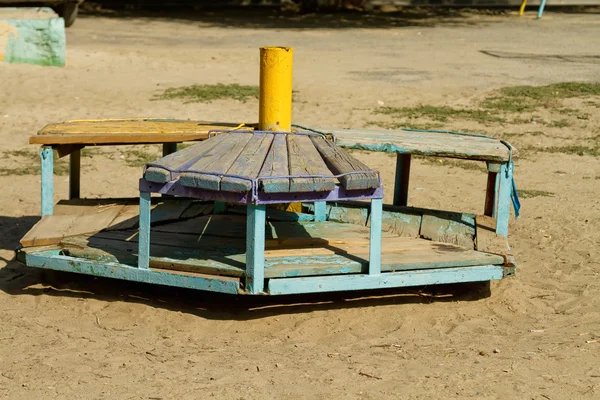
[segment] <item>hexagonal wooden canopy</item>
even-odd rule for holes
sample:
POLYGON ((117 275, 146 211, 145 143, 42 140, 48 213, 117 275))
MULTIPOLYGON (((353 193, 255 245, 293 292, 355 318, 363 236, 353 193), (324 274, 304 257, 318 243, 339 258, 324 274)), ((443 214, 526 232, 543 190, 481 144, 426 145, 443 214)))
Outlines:
POLYGON ((381 184, 378 173, 350 155, 323 135, 314 133, 290 133, 255 131, 230 131, 217 134, 202 142, 166 156, 147 165, 143 176, 149 182, 164 183, 178 180, 179 185, 207 190, 244 193, 255 189, 267 193, 324 192, 335 190, 336 185, 340 185, 346 190, 362 190, 379 188, 381 184))

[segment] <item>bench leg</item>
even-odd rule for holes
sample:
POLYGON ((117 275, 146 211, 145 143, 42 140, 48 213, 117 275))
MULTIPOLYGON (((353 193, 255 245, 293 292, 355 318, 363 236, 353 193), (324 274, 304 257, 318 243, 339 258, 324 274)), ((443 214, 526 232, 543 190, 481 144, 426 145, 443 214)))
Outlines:
POLYGON ((410 171, 411 161, 411 154, 397 154, 396 169, 395 176, 394 195, 393 204, 401 206, 407 206, 408 198, 408 192, 410 171))
POLYGON ((326 208, 326 201, 320 201, 314 203, 314 218, 315 222, 322 222, 326 221, 327 217, 326 208))
POLYGON ((69 184, 69 199, 76 199, 80 198, 80 170, 81 150, 74 150, 70 155, 69 184))
POLYGON ((140 205, 139 222, 138 253, 138 268, 143 269, 149 269, 150 247, 151 207, 151 193, 147 192, 140 192, 140 205))
POLYGON ((546 2, 546 0, 541 0, 537 15, 538 20, 539 19, 542 18, 542 17, 546 2))
POLYGON ((246 254, 246 290, 253 294, 256 294, 264 291, 265 236, 266 209, 265 205, 257 205, 249 204, 247 208, 246 254))
POLYGON ((368 271, 369 275, 373 275, 380 274, 381 270, 381 255, 382 233, 382 213, 383 199, 372 199, 371 202, 370 225, 370 238, 369 261, 369 269, 368 271))
POLYGON ((44 216, 53 214, 54 198, 54 186, 53 163, 53 151, 52 147, 43 146, 40 151, 41 167, 41 215, 44 216))
POLYGON ((497 196, 495 216, 496 218, 496 234, 508 236, 508 229, 510 213, 511 203, 512 179, 512 171, 515 165, 510 165, 506 163, 501 165, 500 171, 497 176, 497 196))
POLYGON ((177 151, 178 144, 176 143, 164 143, 163 145, 163 149, 162 151, 163 157, 168 155, 177 151))

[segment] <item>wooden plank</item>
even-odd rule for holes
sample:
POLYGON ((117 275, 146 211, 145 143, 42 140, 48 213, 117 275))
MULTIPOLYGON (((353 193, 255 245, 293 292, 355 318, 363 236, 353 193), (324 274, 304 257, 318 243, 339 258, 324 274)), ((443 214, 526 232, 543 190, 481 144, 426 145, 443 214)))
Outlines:
MULTIPOLYGON (((150 252, 149 267, 169 270, 238 277, 244 276, 244 250, 236 251, 228 247, 224 249, 217 244, 211 247, 198 248, 194 249, 152 243, 150 252)), ((137 265, 137 243, 133 241, 106 239, 104 238, 79 236, 65 239, 61 242, 62 248, 71 256, 103 262, 116 262, 128 265, 137 265)))
MULTIPOLYGON (((396 246, 389 240, 383 240, 381 263, 381 272, 387 272, 411 270, 448 268, 481 265, 503 265, 503 258, 495 255, 464 249, 451 244, 433 242, 420 239, 406 239, 402 244, 409 247, 396 246), (427 246, 410 242, 430 242, 427 246)), ((346 247, 349 251, 345 252, 343 248, 331 253, 323 253, 323 249, 312 249, 301 254, 291 255, 289 249, 283 257, 278 252, 268 252, 265 264, 265 278, 300 276, 325 275, 357 273, 367 273, 369 261, 368 247, 346 247)))
POLYGON ((479 251, 498 255, 503 257, 506 265, 513 267, 517 265, 509 245, 506 236, 498 234, 496 234, 496 219, 489 216, 483 215, 478 215, 475 220, 476 222, 476 249, 479 251))
POLYGON ((154 161, 153 164, 164 167, 164 169, 159 167, 150 167, 145 171, 144 178, 152 182, 165 183, 178 178, 181 172, 169 172, 169 169, 173 171, 183 167, 188 163, 196 158, 201 158, 227 137, 229 135, 223 134, 212 137, 208 140, 202 142, 183 149, 154 161))
POLYGON ((463 282, 471 282, 495 280, 503 279, 503 268, 495 265, 485 265, 481 266, 419 271, 406 271, 388 274, 370 275, 351 275, 320 277, 308 277, 273 279, 269 280, 268 293, 273 295, 356 290, 429 285, 463 282))
POLYGON ((30 144, 58 145, 67 144, 101 145, 106 144, 137 144, 160 143, 175 143, 189 141, 204 140, 208 138, 208 132, 212 130, 225 130, 237 127, 237 123, 219 123, 199 121, 184 121, 164 119, 118 119, 114 120, 87 120, 71 121, 55 124, 49 124, 28 140, 30 144))
POLYGON ((363 163, 351 156, 345 151, 323 137, 315 137, 310 138, 315 147, 321 155, 329 169, 335 175, 339 175, 357 171, 372 171, 363 173, 346 175, 339 178, 340 183, 348 190, 355 190, 376 188, 380 186, 379 177, 377 173, 363 163))
POLYGON ((462 247, 474 249, 475 220, 465 215, 460 215, 460 219, 454 219, 447 215, 440 213, 433 214, 424 214, 421 221, 420 235, 424 238, 439 242, 456 244, 462 247))
POLYGON ((214 147, 205 155, 187 169, 189 171, 201 171, 207 173, 189 172, 183 172, 180 176, 179 182, 184 186, 219 191, 220 189, 221 176, 217 175, 207 174, 205 173, 221 174, 226 173, 254 135, 250 133, 246 134, 228 134, 226 138, 214 147))
MULTIPOLYGON (((253 134, 246 146, 241 153, 226 172, 230 175, 236 175, 245 176, 253 179, 257 178, 275 135, 271 134, 253 134)), ((221 190, 233 192, 247 192, 251 190, 252 186, 251 181, 230 177, 223 177, 221 181, 221 190)))
POLYGON ((50 245, 59 243, 63 238, 73 236, 98 232, 110 225, 122 209, 121 205, 94 210, 93 208, 89 213, 81 215, 51 215, 43 217, 21 240, 20 242, 23 247, 40 246, 50 245))
POLYGON ((182 214, 180 217, 182 219, 188 219, 193 218, 212 213, 214 205, 210 201, 209 203, 198 201, 194 201, 182 214))
MULTIPOLYGON (((459 158, 464 159, 487 161, 506 162, 509 157, 509 149, 497 139, 492 139, 483 137, 459 135, 448 133, 424 132, 415 132, 399 130, 369 129, 319 129, 319 131, 332 134, 336 137, 336 145, 346 148, 374 151, 441 157, 459 158)), ((513 149, 513 155, 516 155, 516 149, 513 149)))
MULTIPOLYGON (((289 176, 288 153, 286 135, 279 134, 275 136, 265 159, 259 175, 262 178, 282 176, 289 176)), ((267 193, 284 193, 289 192, 289 178, 275 178, 273 179, 262 179, 259 189, 267 193)))
POLYGON ((199 274, 172 272, 166 272, 158 270, 143 269, 122 264, 101 262, 54 254, 53 252, 41 253, 27 255, 27 265, 31 267, 43 268, 111 278, 170 286, 235 294, 239 293, 239 279, 199 274))
POLYGON ((297 176, 307 176, 314 175, 325 176, 325 178, 290 178, 290 192, 311 192, 330 191, 334 189, 336 181, 331 172, 314 146, 309 136, 289 134, 287 138, 289 163, 290 175, 297 176))

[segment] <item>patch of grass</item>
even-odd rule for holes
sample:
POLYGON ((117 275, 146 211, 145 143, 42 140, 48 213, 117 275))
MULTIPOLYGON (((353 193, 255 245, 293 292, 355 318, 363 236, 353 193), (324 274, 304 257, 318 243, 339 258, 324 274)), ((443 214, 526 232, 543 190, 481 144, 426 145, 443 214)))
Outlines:
MULTIPOLYGON (((600 96, 600 83, 563 82, 544 86, 518 86, 506 87, 499 89, 497 95, 484 100, 481 104, 484 108, 491 110, 496 110, 507 113, 517 113, 535 110, 538 108, 557 108, 560 100, 566 98, 594 96, 600 96)), ((565 113, 569 113, 571 109, 565 109, 565 113)))
POLYGON ((505 122, 504 118, 493 115, 488 110, 482 110, 458 109, 447 106, 420 105, 415 107, 383 107, 376 110, 377 113, 397 117, 402 117, 411 119, 420 118, 427 118, 435 121, 446 122, 452 118, 465 119, 472 120, 483 123, 496 122, 505 122))
POLYGON ((250 98, 259 98, 259 87, 235 84, 225 84, 219 83, 214 85, 207 84, 203 84, 180 87, 170 88, 166 89, 160 94, 154 96, 152 100, 159 100, 182 99, 186 103, 209 103, 214 100, 225 99, 232 99, 244 102, 250 98))
POLYGON ((453 159, 440 158, 420 156, 413 156, 413 157, 422 161, 427 164, 435 166, 441 166, 453 168, 458 168, 466 170, 479 171, 487 171, 484 163, 476 161, 457 160, 453 159))
MULTIPOLYGON (((0 176, 15 176, 36 175, 40 175, 41 172, 40 167, 40 160, 39 155, 36 151, 22 150, 3 151, 4 158, 13 158, 15 164, 19 164, 19 168, 0 168, 0 176)), ((55 175, 65 175, 69 173, 69 165, 65 159, 59 159, 55 151, 54 157, 55 161, 53 170, 55 175)))
POLYGON ((540 190, 517 190, 518 196, 523 199, 525 199, 537 197, 554 197, 554 193, 552 192, 540 190))
POLYGON ((122 152, 122 156, 127 166, 132 167, 142 167, 160 158, 160 153, 154 153, 141 149, 133 149, 122 152))
POLYGON ((373 121, 369 121, 364 125, 369 126, 373 126, 380 127, 386 129, 401 129, 405 128, 412 129, 419 129, 423 130, 436 129, 440 128, 444 125, 437 123, 430 123, 416 124, 404 122, 391 122, 373 121))
POLYGON ((590 96, 600 96, 600 83, 570 82, 564 82, 542 86, 517 86, 507 87, 500 89, 500 93, 504 96, 511 97, 519 97, 537 100, 545 100, 549 98, 568 98, 590 96))
POLYGON ((540 136, 545 135, 544 132, 540 131, 532 131, 530 132, 518 133, 510 132, 504 133, 503 132, 502 137, 507 138, 515 137, 534 136, 540 136))
POLYGON ((587 156, 592 156, 596 157, 600 156, 600 147, 592 147, 577 145, 570 145, 566 146, 552 146, 543 148, 538 150, 547 153, 558 153, 570 155, 587 156))
POLYGON ((579 110, 571 108, 560 108, 556 110, 558 113, 566 115, 574 115, 578 113, 579 111, 579 110))
POLYGON ((550 122, 548 126, 552 127, 561 128, 569 127, 572 125, 569 121, 565 119, 562 119, 558 121, 554 121, 550 122))

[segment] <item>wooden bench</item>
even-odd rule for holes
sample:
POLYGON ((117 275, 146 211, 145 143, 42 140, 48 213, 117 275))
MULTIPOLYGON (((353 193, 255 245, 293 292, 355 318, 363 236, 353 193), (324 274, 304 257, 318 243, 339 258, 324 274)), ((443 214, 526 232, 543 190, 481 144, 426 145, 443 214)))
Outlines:
POLYGON ((208 132, 215 129, 234 129, 238 124, 204 122, 200 121, 187 121, 168 119, 158 119, 139 118, 135 119, 85 120, 74 120, 48 125, 39 131, 37 135, 30 137, 29 143, 41 145, 41 215, 53 215, 54 199, 53 168, 53 150, 57 151, 59 157, 70 156, 69 199, 80 198, 80 150, 87 146, 152 144, 163 143, 163 154, 169 154, 177 150, 177 143, 188 141, 205 140, 208 136, 208 132))
POLYGON ((336 144, 342 148, 392 153, 397 154, 393 205, 406 206, 408 199, 408 188, 412 155, 429 156, 481 161, 486 162, 488 169, 488 175, 484 208, 484 215, 496 218, 496 233, 507 237, 513 187, 513 174, 514 168, 513 157, 516 150, 508 143, 501 140, 480 135, 473 135, 439 131, 364 129, 319 129, 319 131, 332 135, 336 138, 336 144))
MULTIPOLYGON (((400 130, 366 129, 320 129, 316 129, 335 136, 337 145, 344 148, 393 153, 397 154, 394 196, 394 205, 406 205, 408 200, 408 185, 412 155, 454 158, 487 162, 488 176, 484 214, 496 218, 496 232, 506 236, 508 232, 514 164, 512 162, 511 151, 507 145, 499 140, 480 136, 470 136, 439 132, 424 132, 400 130)), ((182 121, 166 119, 116 119, 112 120, 89 120, 69 121, 44 127, 37 135, 30 138, 30 143, 42 145, 41 156, 42 162, 42 215, 52 214, 54 202, 53 195, 53 149, 57 150, 60 157, 70 154, 70 199, 78 198, 80 194, 80 149, 86 146, 107 145, 163 143, 163 155, 175 152, 177 143, 207 139, 209 131, 237 127, 237 123, 215 123, 196 121, 182 121)), ((272 184, 277 184, 275 179, 272 184)))

